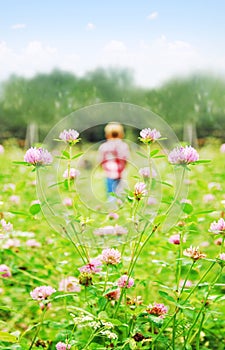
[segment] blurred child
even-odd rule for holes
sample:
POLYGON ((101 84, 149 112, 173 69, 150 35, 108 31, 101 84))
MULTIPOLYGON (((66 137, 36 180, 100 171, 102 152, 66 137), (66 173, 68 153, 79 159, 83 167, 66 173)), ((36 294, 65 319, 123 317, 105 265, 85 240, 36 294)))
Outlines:
POLYGON ((105 173, 106 179, 106 185, 107 195, 109 199, 111 193, 117 193, 119 187, 118 187, 121 182, 122 176, 126 166, 129 155, 129 148, 127 144, 122 140, 124 136, 124 130, 122 125, 116 122, 112 122, 107 124, 104 130, 105 132, 106 141, 99 147, 100 162, 103 169, 105 173))

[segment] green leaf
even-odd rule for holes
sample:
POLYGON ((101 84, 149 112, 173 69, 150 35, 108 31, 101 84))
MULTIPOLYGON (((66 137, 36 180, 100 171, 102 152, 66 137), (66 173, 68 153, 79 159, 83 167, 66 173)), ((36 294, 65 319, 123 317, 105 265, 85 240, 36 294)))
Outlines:
POLYGON ((172 302, 176 302, 177 301, 166 292, 162 291, 159 291, 159 294, 164 298, 172 302))
POLYGON ((193 164, 195 165, 196 164, 202 164, 209 163, 212 161, 210 160, 199 160, 192 163, 193 164))
POLYGON ((135 350, 137 347, 135 340, 133 338, 129 340, 129 346, 131 350, 135 350))
POLYGON ((184 213, 189 214, 193 211, 193 206, 191 204, 187 203, 182 203, 182 206, 181 206, 184 213))
POLYGON ((136 153, 146 159, 148 159, 148 157, 144 154, 141 152, 137 151, 136 153))
POLYGON ((40 204, 34 204, 29 208, 29 212, 33 215, 34 215, 38 214, 41 210, 41 208, 40 204))
POLYGON ((32 164, 22 161, 13 161, 13 164, 22 165, 31 166, 32 164))
POLYGON ((108 315, 105 311, 101 311, 100 313, 99 311, 98 318, 99 319, 105 320, 108 319, 108 315))
POLYGON ((75 159, 81 156, 82 154, 83 156, 83 152, 82 152, 80 153, 79 153, 73 156, 72 159, 75 159))
POLYGON ((17 338, 9 333, 0 331, 0 341, 6 342, 15 343, 17 342, 17 338))
POLYGON ((65 158, 70 159, 70 155, 69 152, 65 151, 62 151, 62 154, 65 158))
POLYGON ((21 211, 10 211, 10 213, 17 215, 29 216, 29 214, 21 211))
POLYGON ((153 157, 160 151, 157 149, 150 152, 150 157, 154 158, 153 157))

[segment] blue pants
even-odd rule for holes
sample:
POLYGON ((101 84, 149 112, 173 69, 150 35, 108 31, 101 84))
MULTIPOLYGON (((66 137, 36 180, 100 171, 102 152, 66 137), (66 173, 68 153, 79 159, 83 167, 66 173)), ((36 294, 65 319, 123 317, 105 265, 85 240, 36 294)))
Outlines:
POLYGON ((106 185, 107 191, 107 195, 110 195, 110 193, 115 193, 116 191, 116 189, 120 182, 120 179, 116 179, 106 178, 106 185))

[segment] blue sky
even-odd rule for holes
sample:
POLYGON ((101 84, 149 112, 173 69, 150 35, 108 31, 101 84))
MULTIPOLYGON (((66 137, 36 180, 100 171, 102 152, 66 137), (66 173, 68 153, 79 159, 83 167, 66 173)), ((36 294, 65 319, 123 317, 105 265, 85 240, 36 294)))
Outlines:
POLYGON ((127 67, 133 71, 136 82, 140 85, 151 87, 157 86, 173 77, 184 76, 199 70, 210 72, 225 76, 225 23, 224 19, 225 9, 225 0, 191 0, 187 1, 175 0, 141 0, 137 1, 127 0, 7 0, 0 0, 0 81, 7 79, 13 73, 28 77, 32 76, 39 72, 49 72, 55 68, 70 71, 76 75, 81 76, 97 67, 127 67))

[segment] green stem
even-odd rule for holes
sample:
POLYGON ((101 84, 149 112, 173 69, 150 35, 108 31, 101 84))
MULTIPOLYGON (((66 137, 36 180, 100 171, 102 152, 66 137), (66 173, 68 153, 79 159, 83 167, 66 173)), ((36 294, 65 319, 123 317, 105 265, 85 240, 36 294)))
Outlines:
POLYGON ((150 195, 152 183, 152 167, 151 152, 151 148, 150 144, 147 144, 148 162, 150 175, 149 179, 148 188, 148 192, 150 195))
POLYGON ((225 235, 223 233, 222 240, 220 249, 220 253, 224 252, 223 251, 224 243, 225 239, 225 235))
POLYGON ((181 178, 178 189, 176 192, 173 200, 166 211, 165 214, 166 215, 168 214, 176 202, 180 194, 182 186, 184 180, 185 170, 186 170, 184 166, 183 168, 181 178))
POLYGON ((40 330, 43 323, 44 318, 47 308, 46 308, 47 306, 47 304, 44 310, 43 310, 40 321, 36 329, 36 331, 33 338, 30 346, 29 349, 30 350, 32 349, 38 335, 40 330))
MULTIPOLYGON (((141 240, 145 231, 145 227, 140 236, 136 246, 133 254, 133 258, 131 260, 128 270, 128 275, 127 284, 132 273, 138 258, 140 255, 143 249, 151 237, 157 229, 159 226, 160 225, 156 225, 151 232, 146 238, 142 245, 140 247, 141 240), (139 251, 138 249, 139 247, 139 251)), ((121 291, 120 297, 118 301, 114 316, 115 318, 116 316, 118 311, 123 297, 125 287, 121 291)))
POLYGON ((68 183, 68 187, 69 193, 71 189, 70 184, 70 177, 71 163, 71 152, 72 148, 73 147, 69 146, 69 156, 67 169, 68 173, 67 181, 68 183))
MULTIPOLYGON (((175 346, 176 332, 176 318, 178 313, 180 309, 176 306, 175 312, 173 318, 173 322, 172 339, 172 346, 174 350, 175 350, 175 346)), ((189 269, 183 284, 177 300, 178 303, 181 296, 181 295, 185 286, 190 273, 194 265, 195 262, 194 259, 189 269)), ((178 279, 177 287, 177 291, 179 291, 179 281, 178 279)), ((179 249, 179 253, 180 255, 180 251, 179 249)))
POLYGON ((194 260, 193 260, 191 265, 190 266, 190 267, 187 274, 186 275, 185 279, 181 288, 181 290, 179 294, 179 300, 181 296, 185 287, 187 281, 190 273, 196 261, 194 260))
MULTIPOLYGON (((223 269, 221 268, 219 273, 214 280, 208 287, 208 291, 203 301, 202 302, 202 306, 199 311, 196 317, 194 322, 190 328, 187 335, 184 345, 184 350, 185 348, 187 343, 190 335, 196 324, 202 313, 205 308, 205 305, 212 289, 214 286, 216 282, 220 277, 223 269)), ((205 313, 203 313, 203 315, 200 326, 198 332, 198 344, 199 344, 200 336, 200 334, 204 319, 205 315, 205 313)), ((199 345, 198 346, 199 349, 199 345)))
POLYGON ((215 264, 216 263, 214 260, 213 262, 206 271, 200 279, 198 283, 194 286, 186 298, 185 300, 184 298, 183 304, 187 301, 194 292, 198 287, 199 285, 210 271, 215 264))
POLYGON ((82 254, 77 246, 74 242, 69 233, 64 226, 61 226, 61 227, 63 231, 69 239, 72 244, 76 250, 78 254, 81 258, 85 265, 87 262, 84 258, 82 254))

